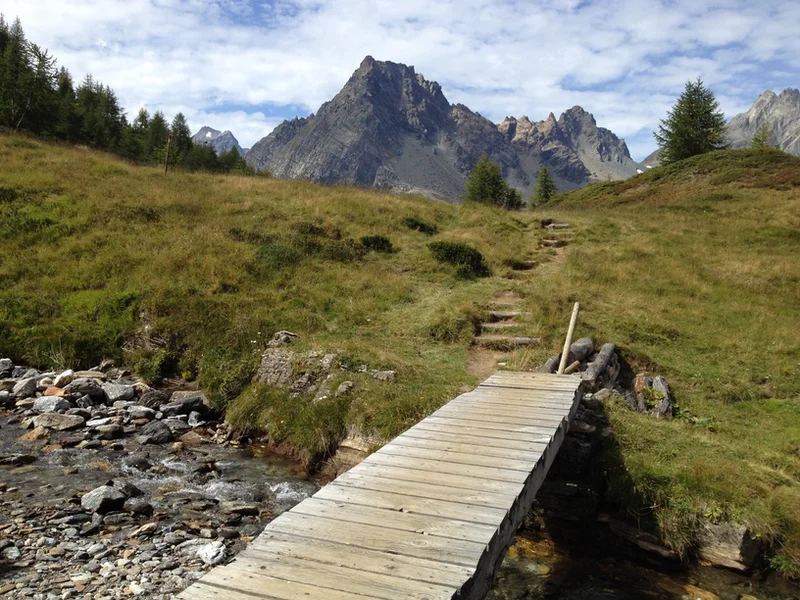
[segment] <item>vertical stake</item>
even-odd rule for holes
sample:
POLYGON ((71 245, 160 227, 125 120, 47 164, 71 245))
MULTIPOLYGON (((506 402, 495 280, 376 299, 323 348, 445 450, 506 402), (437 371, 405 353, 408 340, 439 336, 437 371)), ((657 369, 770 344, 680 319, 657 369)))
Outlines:
POLYGON ((571 346, 580 306, 578 302, 575 302, 564 346, 561 357, 558 373, 560 375, 564 374, 566 368, 570 346, 571 346))
POLYGON ((172 138, 172 134, 169 134, 168 139, 165 156, 164 171, 164 176, 167 176, 168 166, 169 150, 172 138))

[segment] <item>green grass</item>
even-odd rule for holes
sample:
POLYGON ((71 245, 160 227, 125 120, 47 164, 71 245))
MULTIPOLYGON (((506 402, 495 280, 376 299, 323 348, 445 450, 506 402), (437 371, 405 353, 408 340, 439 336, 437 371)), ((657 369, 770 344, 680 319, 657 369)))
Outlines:
POLYGON ((676 550, 691 553, 698 518, 746 523, 774 545, 773 563, 787 574, 800 574, 800 336, 800 160, 779 151, 724 151, 656 169, 624 182, 598 184, 561 197, 560 204, 541 214, 569 220, 581 229, 577 242, 568 249, 566 265, 529 292, 530 307, 549 323, 552 304, 562 308, 574 299, 583 301, 580 333, 616 342, 634 367, 667 376, 680 404, 679 418, 667 423, 630 412, 622 403, 608 407, 618 444, 616 460, 610 460, 612 493, 622 506, 639 506, 641 518, 651 520, 676 550))
POLYGON ((679 404, 678 418, 658 421, 611 402, 607 408, 616 435, 603 455, 612 499, 651 525, 676 549, 691 555, 699 519, 728 519, 747 524, 772 545, 772 564, 788 575, 800 569, 800 224, 800 160, 776 151, 733 151, 698 157, 620 182, 599 184, 559 197, 557 203, 531 212, 509 212, 477 204, 458 207, 345 187, 228 176, 173 174, 165 179, 158 169, 133 167, 102 154, 0 135, 0 353, 33 365, 88 367, 107 357, 133 364, 149 378, 170 371, 197 378, 233 421, 266 430, 274 441, 299 448, 309 459, 325 454, 350 430, 388 438, 421 419, 476 380, 466 369, 470 339, 494 292, 514 288, 523 298, 520 333, 543 338, 542 347, 511 353, 509 368, 533 368, 558 351, 573 302, 583 304, 577 335, 615 342, 634 369, 667 376, 679 404), (398 371, 396 383, 376 382, 367 375, 345 374, 357 383, 354 396, 317 403, 247 384, 272 333, 284 328, 302 335, 297 349, 338 352, 348 363, 398 371), (453 265, 439 263, 427 245, 434 240, 466 244, 483 255, 491 276, 464 280, 453 265), (560 257, 554 250, 538 250, 545 217, 572 222, 577 235, 560 257), (520 274, 507 266, 533 258, 541 265, 520 274))

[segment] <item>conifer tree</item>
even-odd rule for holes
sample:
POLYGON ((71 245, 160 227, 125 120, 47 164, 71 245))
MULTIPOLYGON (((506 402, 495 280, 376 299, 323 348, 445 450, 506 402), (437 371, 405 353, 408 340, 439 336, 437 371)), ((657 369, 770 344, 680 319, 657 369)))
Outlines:
POLYGON ((166 147, 169 134, 169 128, 166 120, 162 112, 158 109, 150 120, 148 128, 148 144, 147 146, 148 158, 157 162, 163 162, 166 147))
POLYGON ((660 123, 658 131, 654 132, 660 151, 661 164, 667 164, 693 156, 726 148, 725 135, 726 127, 724 114, 719 110, 719 104, 714 95, 699 78, 695 82, 689 81, 674 107, 660 123))
POLYGON ((537 185, 532 198, 531 204, 534 205, 544 204, 554 197, 558 192, 558 188, 554 178, 546 166, 542 166, 537 177, 537 185))
POLYGON ((180 111, 174 118, 171 125, 170 131, 173 137, 172 142, 176 158, 176 162, 181 163, 184 157, 188 154, 192 147, 193 143, 191 137, 191 131, 187 122, 183 114, 180 111))
POLYGON ((503 206, 506 194, 506 185, 499 164, 492 162, 484 153, 475 166, 469 176, 466 187, 465 201, 478 202, 503 206))
POLYGON ((773 147, 771 143, 772 135, 766 124, 762 124, 762 125, 753 136, 751 143, 751 148, 756 149, 770 148, 773 147))

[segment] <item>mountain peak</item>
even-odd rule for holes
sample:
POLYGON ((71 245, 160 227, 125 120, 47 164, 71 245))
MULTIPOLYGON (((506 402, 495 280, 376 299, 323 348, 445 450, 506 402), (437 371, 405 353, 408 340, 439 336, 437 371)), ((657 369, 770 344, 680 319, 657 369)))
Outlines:
POLYGON ((195 144, 212 146, 218 156, 235 148, 241 156, 244 156, 246 151, 241 147, 238 141, 230 130, 220 131, 209 126, 203 126, 199 131, 192 136, 192 140, 195 144))
POLYGON ((735 116, 728 125, 727 133, 731 148, 745 148, 750 147, 753 137, 762 127, 766 127, 770 134, 772 143, 777 145, 782 150, 791 154, 800 155, 800 91, 793 88, 786 88, 778 95, 769 90, 761 94, 747 112, 735 116))

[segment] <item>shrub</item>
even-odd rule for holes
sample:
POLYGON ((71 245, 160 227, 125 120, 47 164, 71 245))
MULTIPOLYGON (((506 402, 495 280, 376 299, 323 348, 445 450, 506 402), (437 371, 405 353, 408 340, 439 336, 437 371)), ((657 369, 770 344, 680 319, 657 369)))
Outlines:
POLYGON ((372 236, 365 236, 360 239, 361 245, 369 251, 373 251, 381 253, 394 253, 396 251, 389 239, 383 236, 377 235, 372 236))
POLYGON ((472 306, 465 306, 456 312, 449 309, 438 317, 437 320, 428 327, 428 335, 434 340, 447 343, 471 341, 472 337, 479 334, 481 329, 481 320, 480 316, 472 306))
POLYGON ((405 217, 402 221, 403 225, 410 229, 418 231, 424 234, 432 236, 438 234, 438 227, 427 223, 415 217, 405 217))
POLYGON ((484 261, 482 254, 467 244, 442 241, 429 244, 428 247, 437 261, 444 263, 452 264, 458 266, 457 275, 462 278, 466 278, 485 277, 490 275, 491 271, 484 261))

